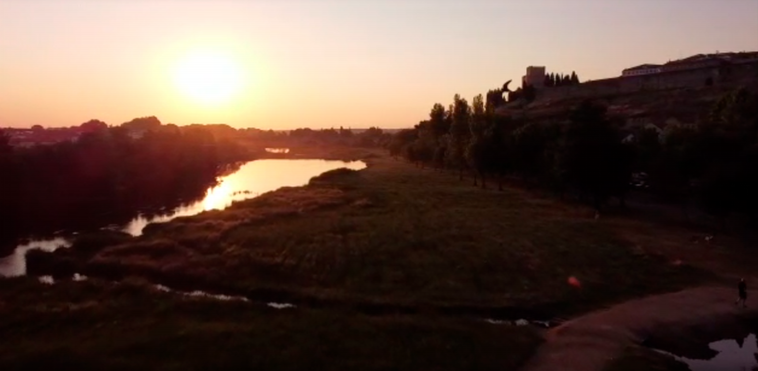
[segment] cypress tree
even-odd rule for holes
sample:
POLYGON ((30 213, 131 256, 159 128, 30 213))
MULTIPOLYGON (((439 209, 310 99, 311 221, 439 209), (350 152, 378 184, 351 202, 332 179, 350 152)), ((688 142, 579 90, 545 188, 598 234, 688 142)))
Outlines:
POLYGON ((576 85, 580 84, 580 82, 578 76, 575 71, 572 71, 571 78, 571 83, 572 85, 576 85))

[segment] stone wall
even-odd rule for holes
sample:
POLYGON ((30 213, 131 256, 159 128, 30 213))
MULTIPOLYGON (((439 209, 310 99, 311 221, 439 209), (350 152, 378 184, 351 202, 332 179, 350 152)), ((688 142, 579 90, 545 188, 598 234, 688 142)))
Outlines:
POLYGON ((714 85, 752 85, 758 82, 758 61, 749 63, 736 64, 719 67, 715 67, 687 70, 664 72, 658 74, 621 77, 590 81, 574 86, 555 87, 539 89, 537 95, 538 101, 555 100, 570 98, 585 98, 638 92, 650 90, 659 90, 679 88, 698 87, 704 86, 708 78, 712 78, 714 85))

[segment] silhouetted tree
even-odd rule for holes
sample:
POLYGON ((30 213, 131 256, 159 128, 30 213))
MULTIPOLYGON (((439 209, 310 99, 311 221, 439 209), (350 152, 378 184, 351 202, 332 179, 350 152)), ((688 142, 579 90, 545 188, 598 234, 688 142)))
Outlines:
POLYGON ((161 122, 157 117, 153 116, 144 117, 136 118, 128 122, 122 124, 121 126, 130 130, 137 130, 144 131, 155 130, 161 126, 161 122))
MULTIPOLYGON (((618 197, 623 204, 632 171, 648 173, 649 190, 667 200, 680 202, 684 207, 695 200, 700 208, 723 220, 732 213, 744 214, 754 221, 758 221, 758 155, 758 95, 743 89, 726 95, 715 104, 708 120, 695 127, 669 126, 661 132, 655 129, 643 129, 633 133, 633 140, 623 141, 619 126, 610 120, 604 107, 587 101, 570 111, 568 125, 558 121, 539 122, 527 119, 516 119, 495 114, 494 105, 483 101, 482 95, 475 97, 470 107, 458 94, 447 110, 443 110, 441 104, 434 104, 428 120, 421 122, 411 130, 402 131, 393 136, 388 146, 392 154, 400 154, 422 167, 426 164, 457 169, 461 179, 466 170, 474 171, 476 184, 480 177, 485 187, 487 177, 496 176, 501 187, 505 175, 520 177, 528 183, 551 189, 561 194, 568 192, 589 198, 594 206, 600 209, 610 197, 618 197)), ((533 87, 526 86, 510 94, 509 100, 533 98, 533 87)), ((577 84, 574 71, 570 76, 556 75, 556 84, 577 84)), ((489 102, 495 99, 488 93, 489 102)))
POLYGON ((208 129, 201 127, 169 128, 150 131, 140 138, 132 138, 127 127, 104 128, 97 122, 91 126, 102 129, 84 132, 77 142, 62 142, 55 144, 8 150, 0 144, 0 194, 0 216, 4 222, 0 239, 34 233, 48 233, 55 229, 101 227, 103 215, 108 215, 116 223, 126 222, 139 212, 158 206, 178 205, 183 200, 191 200, 202 196, 206 189, 227 166, 242 160, 251 159, 248 152, 234 141, 217 141, 208 129), (11 220, 14 228, 5 228, 11 220))
POLYGON ((694 164, 693 168, 701 170, 695 174, 700 176, 700 201, 705 210, 723 219, 731 212, 740 212, 750 216, 755 222, 758 209, 758 198, 755 191, 758 187, 758 168, 755 164, 758 157, 758 96, 742 88, 724 96, 714 105, 709 122, 701 127, 694 143, 690 158, 694 164))
POLYGON ((401 130, 394 135, 388 147, 391 155, 394 156, 399 156, 403 155, 406 148, 410 146, 417 138, 417 134, 416 130, 412 129, 405 129, 401 130))
POLYGON ((486 96, 486 105, 487 109, 495 109, 506 103, 505 99, 503 97, 504 92, 499 89, 489 90, 486 96))
POLYGON ((605 107, 586 101, 570 113, 570 123, 566 134, 565 145, 561 156, 563 173, 567 184, 582 193, 592 196, 594 207, 599 210, 602 204, 612 195, 619 195, 622 200, 630 179, 631 171, 631 157, 628 150, 621 142, 620 134, 607 118, 605 107))
POLYGON ((348 139, 352 138, 354 134, 352 130, 350 129, 345 129, 341 126, 340 125, 339 132, 339 137, 343 139, 348 139))
POLYGON ((449 123, 446 119, 446 114, 445 109, 443 105, 439 103, 435 103, 433 106, 429 116, 430 116, 429 120, 433 136, 435 139, 439 138, 445 134, 450 131, 449 123))
POLYGON ((451 168, 459 169, 459 179, 463 180, 463 173, 466 167, 466 163, 465 154, 470 135, 469 123, 471 116, 471 109, 465 99, 456 94, 454 97, 454 101, 452 109, 452 123, 450 127, 450 131, 448 137, 448 143, 446 152, 447 162, 451 168))
POLYGON ((108 125, 104 122, 99 120, 93 119, 92 119, 80 125, 81 129, 87 132, 92 132, 97 131, 104 130, 108 128, 108 125))
POLYGON ((509 117, 496 115, 488 115, 488 126, 485 132, 486 143, 485 160, 484 167, 487 173, 496 176, 498 183, 498 189, 503 191, 503 181, 506 176, 516 171, 516 155, 514 149, 514 132, 521 124, 509 117))
POLYGON ((488 141, 487 137, 489 122, 487 114, 485 110, 484 103, 481 95, 477 95, 472 102, 472 113, 469 128, 469 140, 465 152, 466 161, 468 165, 474 172, 474 185, 477 185, 477 175, 482 181, 482 187, 486 188, 485 174, 487 170, 487 164, 486 160, 488 141))
POLYGON ((578 76, 575 71, 572 71, 571 78, 570 76, 571 85, 576 85, 580 84, 580 80, 579 80, 578 76))

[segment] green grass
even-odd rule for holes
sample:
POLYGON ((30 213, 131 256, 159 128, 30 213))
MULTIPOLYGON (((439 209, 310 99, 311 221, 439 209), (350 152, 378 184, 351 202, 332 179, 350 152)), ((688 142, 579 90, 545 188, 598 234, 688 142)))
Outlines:
POLYGON ((418 169, 404 162, 374 155, 369 161, 370 167, 360 172, 333 172, 314 181, 308 187, 285 189, 239 203, 224 211, 216 211, 148 227, 143 237, 101 251, 83 267, 87 272, 145 276, 165 283, 193 285, 238 293, 270 291, 345 301, 370 301, 402 305, 551 308, 551 313, 565 315, 633 296, 681 288, 698 282, 704 277, 686 266, 674 266, 666 260, 635 251, 606 222, 594 220, 588 210, 511 189, 503 192, 473 188, 470 180, 458 181, 457 175, 418 169), (566 280, 573 275, 582 283, 581 289, 568 285, 566 280))
POLYGON ((398 316, 373 317, 346 311, 303 309, 276 310, 250 303, 188 298, 173 294, 157 292, 138 280, 112 285, 95 281, 42 285, 31 279, 0 280, 0 365, 1 370, 38 370, 52 367, 81 370, 386 370, 514 370, 526 360, 542 340, 533 328, 490 325, 482 321, 398 316))

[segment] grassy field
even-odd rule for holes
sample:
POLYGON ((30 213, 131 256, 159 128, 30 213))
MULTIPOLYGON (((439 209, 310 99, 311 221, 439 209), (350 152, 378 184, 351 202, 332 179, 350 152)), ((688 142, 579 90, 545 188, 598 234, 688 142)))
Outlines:
MULTIPOLYGON (((147 227, 140 238, 104 233, 81 238, 72 248, 52 254, 33 254, 28 269, 36 274, 70 272, 126 283, 66 282, 47 287, 31 279, 0 280, 0 365, 3 370, 38 369, 43 364, 70 365, 81 369, 266 369, 391 370, 516 369, 542 340, 536 328, 489 325, 483 318, 534 318, 567 317, 629 298, 698 284, 710 278, 702 271, 642 248, 616 218, 594 220, 592 210, 513 188, 504 191, 475 189, 469 180, 459 181, 457 174, 420 169, 377 152, 358 151, 338 154, 296 153, 292 156, 364 159, 370 166, 360 172, 337 170, 313 179, 307 187, 281 189, 230 207, 147 227), (247 296, 254 302, 235 303, 190 299, 149 289, 148 281, 188 291, 197 290, 247 296), (297 303, 298 309, 277 311, 259 303, 269 301, 297 303)), ((642 235, 650 230, 636 225, 642 235)))
POLYGON ((632 296, 675 289, 699 283, 704 278, 696 270, 641 251, 617 233, 612 222, 593 219, 591 210, 534 196, 520 190, 481 190, 451 174, 419 169, 407 163, 379 155, 365 156, 370 166, 361 172, 337 171, 313 180, 308 187, 284 189, 236 204, 224 211, 214 211, 148 227, 142 237, 98 251, 81 269, 87 274, 117 278, 136 275, 176 287, 195 288, 276 299, 305 300, 309 298, 339 302, 364 302, 403 306, 498 308, 520 308, 553 315, 568 315, 632 296), (568 278, 575 277, 582 287, 568 285, 568 278))
POLYGON ((541 340, 533 328, 498 326, 479 321, 395 316, 374 317, 348 312, 302 309, 277 310, 245 302, 228 302, 182 297, 175 294, 158 292, 143 282, 131 281, 115 284, 92 282, 60 283, 50 287, 29 279, 0 280, 0 369, 7 371, 59 368, 83 371, 92 370, 414 370, 514 370, 527 359, 541 340))

